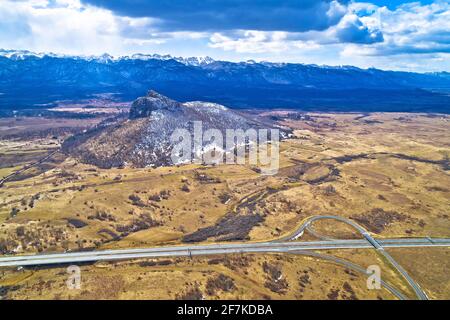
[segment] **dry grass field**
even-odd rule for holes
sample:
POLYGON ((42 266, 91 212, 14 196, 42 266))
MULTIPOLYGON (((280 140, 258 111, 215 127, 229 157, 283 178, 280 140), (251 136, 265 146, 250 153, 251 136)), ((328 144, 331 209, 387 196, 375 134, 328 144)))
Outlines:
POLYGON ((104 263, 81 267, 82 287, 78 290, 68 290, 66 285, 67 275, 65 268, 55 268, 44 270, 22 270, 18 272, 6 272, 0 279, 2 283, 8 290, 8 298, 15 299, 189 299, 366 299, 394 299, 395 297, 385 289, 377 290, 367 290, 365 277, 359 273, 342 266, 324 260, 298 255, 232 255, 206 258, 192 258, 146 260, 130 262, 104 263))
MULTIPOLYGON (((450 116, 411 114, 303 114, 279 111, 260 113, 259 119, 274 121, 294 129, 294 138, 281 142, 280 169, 276 175, 264 176, 251 166, 226 165, 214 166, 188 165, 175 167, 99 169, 58 153, 48 160, 8 180, 0 189, 0 251, 4 254, 46 252, 69 250, 142 247, 177 244, 185 242, 254 241, 270 240, 290 233, 306 218, 316 215, 339 215, 354 220, 378 237, 450 237, 450 116)), ((82 266, 83 286, 81 291, 67 291, 65 268, 9 270, 0 270, 0 284, 7 298, 116 299, 204 298, 271 299, 395 299, 387 290, 367 290, 365 277, 331 261, 299 255, 245 255, 240 256, 106 263, 82 266)), ((449 249, 394 249, 392 254, 418 282, 431 298, 449 298, 450 279, 448 275, 449 249)), ((5 176, 57 149, 61 139, 48 137, 0 140, 0 177, 5 176)), ((340 250, 326 253, 366 267, 371 264, 380 264, 387 281, 409 297, 415 296, 401 278, 371 250, 340 250)), ((345 225, 337 222, 321 221, 313 225, 315 235, 308 234, 302 239, 315 239, 321 235, 337 238, 361 237, 345 225)))

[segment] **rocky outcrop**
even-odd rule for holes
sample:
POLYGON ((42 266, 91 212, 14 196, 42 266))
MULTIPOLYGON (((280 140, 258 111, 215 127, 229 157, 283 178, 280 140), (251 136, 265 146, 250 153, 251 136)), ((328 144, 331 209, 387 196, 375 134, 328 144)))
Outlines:
POLYGON ((153 111, 160 110, 166 110, 175 111, 181 107, 180 103, 162 95, 156 92, 157 91, 150 90, 147 95, 147 96, 136 99, 133 103, 130 110, 129 119, 135 119, 140 118, 149 117, 153 111))

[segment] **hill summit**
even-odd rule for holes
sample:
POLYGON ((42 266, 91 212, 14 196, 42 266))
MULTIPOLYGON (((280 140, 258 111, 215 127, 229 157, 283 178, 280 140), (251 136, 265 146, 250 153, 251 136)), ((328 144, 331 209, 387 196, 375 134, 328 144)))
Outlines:
POLYGON ((174 111, 182 107, 181 103, 168 98, 151 89, 145 97, 141 97, 134 101, 130 110, 129 118, 132 119, 142 118, 150 116, 153 111, 164 110, 162 109, 174 111))

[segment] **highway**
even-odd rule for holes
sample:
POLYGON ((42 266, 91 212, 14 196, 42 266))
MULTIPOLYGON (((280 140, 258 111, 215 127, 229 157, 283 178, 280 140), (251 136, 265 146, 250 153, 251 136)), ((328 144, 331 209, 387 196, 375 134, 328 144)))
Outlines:
MULTIPOLYGON (((412 279, 404 268, 398 263, 395 260, 389 253, 383 249, 388 246, 383 243, 382 241, 374 239, 367 230, 355 222, 343 217, 323 215, 318 216, 313 216, 306 219, 302 225, 295 231, 290 235, 284 237, 274 241, 286 241, 295 240, 302 236, 305 230, 310 230, 310 225, 314 222, 318 220, 330 219, 342 222, 349 225, 355 229, 393 266, 402 276, 408 283, 414 291, 417 297, 421 300, 427 300, 428 298, 426 294, 416 282, 412 279)), ((433 239, 427 238, 433 244, 433 239)), ((313 230, 313 234, 315 233, 313 230)))
MULTIPOLYGON (((12 267, 79 263, 88 262, 121 260, 147 258, 218 255, 222 254, 245 253, 288 253, 297 251, 312 250, 358 249, 373 248, 373 245, 364 240, 336 240, 332 241, 283 242, 270 242, 248 243, 173 246, 135 249, 127 249, 75 252, 48 254, 8 256, 4 256, 0 258, 0 267, 12 267)), ((450 239, 444 238, 409 238, 405 239, 400 238, 396 239, 388 239, 378 240, 382 247, 387 248, 418 247, 446 247, 450 246, 450 239)))
MULTIPOLYGON (((424 300, 428 298, 421 288, 395 260, 384 249, 389 248, 434 247, 450 247, 450 238, 404 238, 376 239, 372 237, 368 231, 353 221, 337 216, 314 216, 307 219, 292 234, 272 241, 263 242, 219 243, 204 245, 186 245, 143 248, 104 250, 27 255, 12 255, 0 257, 0 267, 45 266, 64 264, 86 263, 91 262, 136 259, 170 257, 185 257, 215 255, 247 253, 282 253, 301 254, 320 257, 351 268, 359 272, 365 273, 364 269, 341 259, 317 253, 316 250, 357 249, 376 249, 404 278, 414 291, 418 298, 424 300), (304 231, 310 230, 311 223, 323 219, 331 219, 352 225, 365 239, 347 239, 343 240, 327 238, 319 241, 294 241, 303 235, 304 231)), ((401 299, 405 298, 398 290, 383 282, 383 286, 393 294, 401 299)))

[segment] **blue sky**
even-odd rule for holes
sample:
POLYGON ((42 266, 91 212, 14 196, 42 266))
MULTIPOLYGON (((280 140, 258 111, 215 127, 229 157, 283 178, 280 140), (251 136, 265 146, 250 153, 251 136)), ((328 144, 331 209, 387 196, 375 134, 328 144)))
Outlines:
POLYGON ((107 52, 115 56, 136 53, 149 53, 170 54, 176 56, 210 56, 214 58, 234 61, 259 60, 337 65, 353 65, 365 68, 374 67, 385 69, 415 71, 450 71, 450 4, 448 0, 369 0, 365 1, 347 0, 159 0, 0 0, 0 48, 11 49, 27 49, 32 51, 90 55, 107 52))

